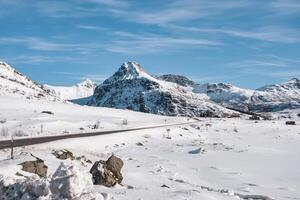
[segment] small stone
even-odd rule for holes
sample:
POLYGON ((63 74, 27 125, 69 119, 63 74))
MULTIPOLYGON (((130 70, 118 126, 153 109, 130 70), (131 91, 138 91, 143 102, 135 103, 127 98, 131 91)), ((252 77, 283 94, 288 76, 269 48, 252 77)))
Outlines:
POLYGON ((144 146, 144 144, 140 142, 136 143, 137 146, 144 146))

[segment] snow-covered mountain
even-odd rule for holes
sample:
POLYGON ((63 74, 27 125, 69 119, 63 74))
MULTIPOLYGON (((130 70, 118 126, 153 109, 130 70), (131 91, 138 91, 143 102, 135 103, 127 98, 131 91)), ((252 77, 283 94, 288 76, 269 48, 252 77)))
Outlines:
POLYGON ((157 79, 151 76, 144 71, 138 63, 134 62, 125 62, 115 74, 96 87, 95 92, 92 98, 88 103, 88 105, 110 107, 151 113, 172 116, 177 116, 220 117, 232 116, 234 112, 228 110, 210 101, 206 95, 193 93, 190 88, 181 86, 177 84, 157 79))
POLYGON ((56 100, 56 97, 50 94, 46 91, 38 84, 19 72, 9 65, 7 63, 0 61, 0 94, 12 94, 19 95, 23 96, 27 98, 45 98, 53 100, 56 100))
POLYGON ((42 87, 50 93, 58 97, 63 100, 71 100, 85 98, 93 95, 94 91, 96 87, 96 83, 88 79, 84 81, 73 86, 68 87, 60 86, 55 86, 48 85, 46 84, 42 87))
POLYGON ((217 103, 234 108, 246 111, 263 112, 273 112, 288 109, 300 108, 300 81, 297 79, 293 79, 289 81, 281 84, 279 84, 266 86, 255 90, 243 89, 229 84, 223 83, 209 83, 195 86, 193 91, 196 93, 207 94, 211 100, 217 103))
POLYGON ((286 82, 279 84, 270 85, 262 87, 256 90, 252 96, 249 109, 255 111, 262 111, 267 112, 278 111, 286 109, 293 109, 300 108, 300 80, 295 78, 292 79, 286 82))
POLYGON ((179 85, 186 87, 194 87, 198 84, 184 76, 180 75, 166 74, 167 75, 162 75, 157 77, 157 79, 170 82, 177 83, 179 85))
POLYGON ((243 89, 229 84, 223 83, 205 83, 207 84, 197 85, 194 87, 193 92, 198 93, 205 94, 213 101, 219 104, 221 104, 225 106, 237 108, 245 111, 249 111, 248 107, 251 97, 254 93, 254 90, 243 89))

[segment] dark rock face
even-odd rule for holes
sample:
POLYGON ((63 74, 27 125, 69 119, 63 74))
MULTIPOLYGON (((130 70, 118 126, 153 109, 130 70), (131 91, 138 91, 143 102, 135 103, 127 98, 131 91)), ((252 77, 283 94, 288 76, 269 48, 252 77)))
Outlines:
POLYGON ((158 80, 144 72, 138 63, 124 63, 118 71, 111 77, 106 80, 96 88, 93 97, 87 104, 93 106, 109 107, 121 109, 128 109, 136 111, 171 116, 205 117, 222 117, 231 115, 231 112, 214 103, 209 102, 203 97, 190 91, 186 88, 176 84, 158 80))
POLYGON ((35 161, 27 161, 20 164, 21 166, 22 164, 22 170, 27 172, 36 174, 41 177, 45 177, 47 176, 47 172, 48 168, 44 163, 44 161, 40 159, 39 159, 35 161))
POLYGON ((112 155, 106 162, 104 161, 96 161, 92 167, 90 171, 93 177, 93 181, 95 185, 103 185, 107 187, 112 187, 118 183, 120 184, 122 182, 123 178, 122 173, 121 175, 121 170, 124 164, 122 160, 116 156, 112 155))
POLYGON ((157 77, 160 81, 161 80, 169 82, 172 82, 177 84, 181 86, 187 87, 188 86, 195 86, 196 84, 195 82, 191 80, 184 76, 179 75, 167 74, 165 75, 164 75, 157 77))

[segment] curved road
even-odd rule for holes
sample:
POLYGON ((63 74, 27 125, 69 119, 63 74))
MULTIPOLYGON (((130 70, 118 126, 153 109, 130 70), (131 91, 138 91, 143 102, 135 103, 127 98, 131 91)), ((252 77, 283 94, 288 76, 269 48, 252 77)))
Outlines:
POLYGON ((173 124, 159 125, 158 125, 143 127, 141 127, 126 129, 113 130, 96 132, 82 133, 76 134, 60 135, 50 136, 38 137, 19 139, 15 139, 12 144, 11 140, 6 140, 0 141, 0 149, 11 148, 12 146, 15 147, 27 146, 37 144, 45 143, 54 141, 58 140, 74 138, 87 137, 95 136, 104 135, 123 132, 128 132, 133 131, 150 129, 166 127, 182 125, 184 125, 199 122, 197 121, 191 121, 189 122, 173 124))

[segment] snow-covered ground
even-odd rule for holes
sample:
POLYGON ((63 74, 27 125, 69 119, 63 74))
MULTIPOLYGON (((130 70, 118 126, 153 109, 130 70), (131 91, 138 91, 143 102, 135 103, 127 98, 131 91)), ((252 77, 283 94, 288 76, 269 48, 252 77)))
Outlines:
MULTIPOLYGON (((94 191, 107 194, 116 199, 199 199, 207 200, 212 199, 222 200, 227 199, 251 199, 249 195, 262 195, 260 199, 300 199, 300 176, 299 171, 300 159, 299 155, 300 149, 300 125, 288 126, 282 121, 254 121, 239 119, 203 119, 203 121, 184 126, 175 126, 170 129, 170 139, 166 139, 167 133, 165 128, 114 134, 89 138, 68 139, 24 148, 17 148, 15 160, 9 160, 9 151, 0 151, 0 174, 17 178, 14 174, 21 171, 17 164, 31 158, 23 152, 29 152, 44 160, 49 167, 49 174, 54 173, 61 161, 51 154, 52 150, 65 148, 71 151, 77 156, 83 155, 92 161, 105 160, 113 153, 124 160, 123 174, 124 178, 122 186, 118 185, 113 188, 105 188, 101 186, 94 186, 94 191), (143 143, 142 147, 136 143, 143 143)), ((68 160, 64 163, 72 164, 81 169, 82 173, 88 174, 91 164, 84 166, 79 162, 68 160)), ((128 116, 134 113, 128 111, 128 116)), ((149 115, 152 121, 154 116, 149 115)), ((300 124, 300 120, 295 123, 300 124)))
POLYGON ((19 95, 0 95, 0 139, 9 139, 11 135, 16 135, 16 137, 28 137, 52 135, 87 132, 117 129, 151 125, 164 124, 166 119, 168 123, 186 122, 186 118, 174 118, 141 113, 124 110, 105 108, 100 108, 78 105, 69 103, 55 102, 39 99, 31 99, 21 98, 19 95), (49 111, 54 114, 41 113, 44 111, 49 111))

